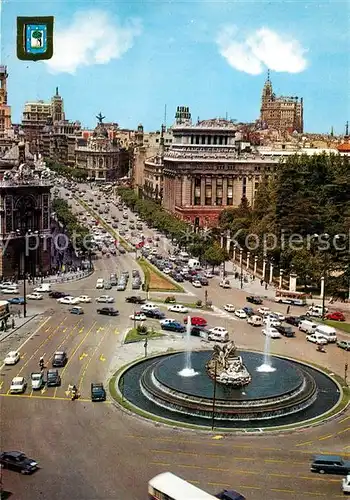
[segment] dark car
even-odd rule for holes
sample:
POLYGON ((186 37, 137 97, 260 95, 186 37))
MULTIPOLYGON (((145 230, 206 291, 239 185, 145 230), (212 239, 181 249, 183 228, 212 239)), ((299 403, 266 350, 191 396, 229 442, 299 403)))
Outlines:
POLYGON ((157 309, 153 310, 143 311, 143 313, 146 317, 151 318, 158 319, 160 320, 165 318, 166 317, 165 313, 164 313, 157 309))
POLYGON ((248 315, 246 316, 250 316, 254 315, 254 310, 250 307, 248 306, 244 306, 246 307, 243 307, 243 311, 248 315))
POLYGON ((259 305, 263 304, 263 300, 259 297, 252 295, 247 297, 246 296, 246 301, 254 304, 259 305))
POLYGON ((246 500, 246 497, 245 497, 239 493, 233 490, 224 490, 214 496, 220 500, 246 500))
POLYGON ((289 326, 280 325, 275 327, 279 333, 286 337, 295 337, 295 333, 293 329, 289 326))
POLYGON ((207 278, 202 276, 199 278, 199 282, 200 282, 202 286, 208 286, 209 284, 209 282, 207 278))
POLYGON ((126 250, 121 246, 119 246, 118 249, 120 254, 126 254, 126 250))
POLYGON ((182 333, 186 331, 186 330, 185 326, 178 322, 173 322, 169 323, 163 324, 162 323, 161 328, 164 330, 177 332, 182 333))
POLYGON ((333 474, 340 474, 345 476, 350 473, 350 460, 344 460, 341 456, 325 455, 319 455, 314 457, 313 461, 312 461, 310 470, 313 472, 333 474))
POLYGON ((0 463, 3 468, 5 468, 20 472, 22 474, 30 474, 38 469, 38 465, 36 461, 32 459, 27 457, 23 452, 17 451, 10 451, 1 453, 0 458, 0 463))
POLYGON ((63 367, 67 363, 68 357, 67 359, 67 354, 63 351, 56 351, 53 358, 52 365, 54 367, 63 367))
POLYGON ((125 298, 126 302, 136 304, 144 304, 146 301, 147 300, 139 296, 130 296, 130 297, 125 298))
POLYGON ((112 307, 102 307, 104 308, 97 309, 97 313, 102 315, 115 316, 119 315, 119 311, 112 307))
POLYGON ((208 338, 210 332, 206 328, 199 326, 192 326, 191 331, 191 335, 206 338, 208 338))
POLYGON ((105 401, 106 399, 106 392, 104 388, 102 383, 91 383, 91 400, 94 401, 105 401))
POLYGON ((301 321, 300 317, 290 316, 289 316, 285 318, 285 322, 291 325, 296 326, 300 326, 298 325, 302 322, 301 321))
POLYGON ((46 383, 47 387, 56 387, 61 385, 61 379, 60 377, 57 369, 49 369, 47 372, 47 379, 46 383))
POLYGON ((179 273, 173 273, 173 277, 176 281, 180 283, 184 282, 184 280, 183 276, 179 273))
POLYGON ((56 291, 52 291, 49 293, 49 297, 52 298, 56 299, 65 297, 69 295, 69 294, 62 292, 56 291))
POLYGON ((18 305, 23 305, 24 303, 25 302, 23 297, 13 297, 8 300, 9 304, 18 305))

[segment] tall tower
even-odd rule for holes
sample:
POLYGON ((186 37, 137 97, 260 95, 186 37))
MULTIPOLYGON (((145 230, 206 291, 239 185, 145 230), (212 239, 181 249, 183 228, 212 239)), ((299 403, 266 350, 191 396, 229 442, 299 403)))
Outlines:
POLYGON ((62 121, 65 119, 63 98, 59 95, 58 88, 57 86, 56 88, 56 92, 54 96, 52 97, 51 102, 51 110, 52 118, 53 122, 57 122, 62 121))
POLYGON ((7 103, 7 81, 8 75, 6 66, 0 66, 0 135, 3 135, 5 131, 9 130, 11 127, 11 107, 7 103))
POLYGON ((264 85, 262 93, 262 108, 263 106, 263 105, 273 100, 273 93, 272 84, 270 78, 270 72, 268 69, 267 78, 264 85))

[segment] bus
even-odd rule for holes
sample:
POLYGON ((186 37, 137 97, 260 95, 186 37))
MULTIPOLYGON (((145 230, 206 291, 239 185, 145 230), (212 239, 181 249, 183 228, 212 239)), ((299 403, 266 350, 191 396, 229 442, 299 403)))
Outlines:
POLYGON ((148 484, 148 494, 149 500, 217 500, 217 498, 201 490, 197 487, 176 476, 170 472, 166 472, 158 475, 151 479, 148 484))
POLYGON ((300 292, 293 292, 286 290, 277 289, 275 293, 275 301, 279 303, 286 303, 284 304, 303 306, 307 305, 306 298, 307 298, 307 294, 300 292))

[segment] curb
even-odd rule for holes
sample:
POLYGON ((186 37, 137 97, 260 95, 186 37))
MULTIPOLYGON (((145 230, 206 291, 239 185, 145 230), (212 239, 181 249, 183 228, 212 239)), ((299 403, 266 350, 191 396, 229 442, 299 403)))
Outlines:
POLYGON ((73 279, 60 281, 56 280, 57 281, 43 281, 44 284, 50 284, 54 285, 61 284, 70 283, 82 280, 83 279, 85 279, 93 275, 95 271, 94 268, 92 271, 84 275, 73 279))
POLYGON ((4 341, 5 340, 14 333, 18 330, 19 330, 24 326, 26 325, 31 321, 36 318, 36 317, 41 315, 42 314, 39 313, 35 314, 29 318, 19 326, 11 330, 8 334, 1 338, 0 342, 4 341))

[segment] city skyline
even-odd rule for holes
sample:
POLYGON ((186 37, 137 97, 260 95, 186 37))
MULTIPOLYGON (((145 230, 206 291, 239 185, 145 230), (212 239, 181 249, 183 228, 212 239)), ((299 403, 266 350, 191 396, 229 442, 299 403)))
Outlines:
POLYGON ((167 4, 155 1, 146 1, 142 3, 85 3, 85 10, 80 2, 48 2, 37 8, 31 0, 25 3, 2 5, 2 45, 1 62, 9 67, 8 102, 12 107, 12 122, 20 122, 25 102, 40 100, 49 101, 57 85, 65 102, 66 118, 73 120, 80 120, 84 127, 94 127, 95 115, 101 110, 106 116, 106 121, 117 122, 123 128, 135 128, 141 122, 147 130, 158 130, 164 119, 164 106, 167 105, 167 127, 173 124, 177 105, 189 106, 194 121, 219 116, 227 116, 240 122, 252 122, 259 118, 262 88, 269 68, 274 91, 279 95, 304 97, 305 132, 326 133, 333 127, 335 134, 343 134, 349 106, 347 66, 349 61, 348 48, 350 36, 346 28, 346 18, 339 9, 335 11, 330 2, 323 2, 316 11, 313 3, 292 2, 285 5, 266 1, 242 3, 205 2, 201 3, 175 2, 167 4), (15 29, 16 15, 55 15, 55 52, 52 60, 32 63, 16 59, 15 29))

